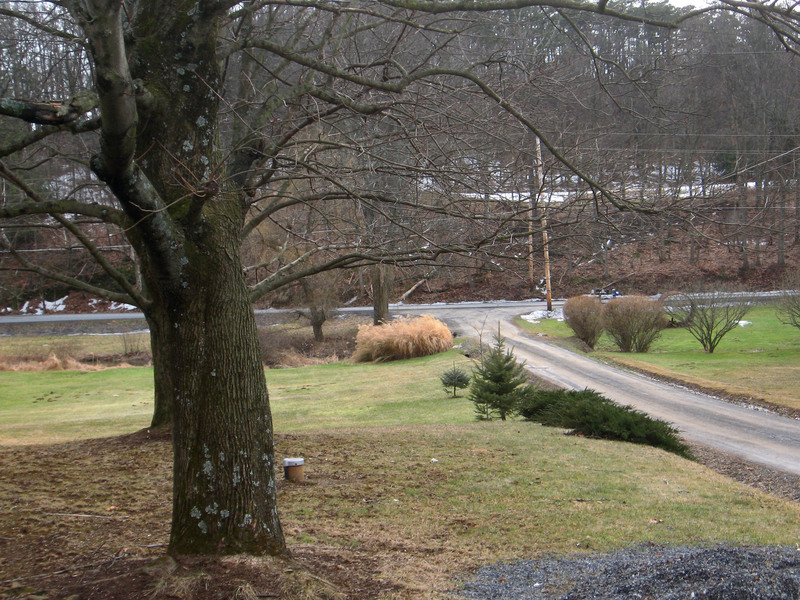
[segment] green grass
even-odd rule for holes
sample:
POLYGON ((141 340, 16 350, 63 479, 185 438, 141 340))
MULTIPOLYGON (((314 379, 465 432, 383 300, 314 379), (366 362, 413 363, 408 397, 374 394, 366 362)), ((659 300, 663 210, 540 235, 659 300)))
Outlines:
MULTIPOLYGON (((360 364, 338 363, 300 368, 267 370, 266 374, 276 431, 425 423, 464 423, 472 420, 472 405, 464 397, 452 398, 441 387, 439 376, 454 363, 470 365, 466 358, 454 351, 434 356, 381 364, 360 364)), ((147 427, 151 416, 153 388, 151 368, 125 368, 100 371, 60 371, 0 372, 0 444, 48 443, 129 433, 147 427)))
POLYGON ((472 404, 465 399, 466 392, 461 392, 458 398, 452 398, 441 386, 440 375, 455 362, 469 368, 468 360, 454 350, 442 354, 409 360, 377 364, 356 364, 340 363, 295 369, 270 370, 266 374, 276 431, 289 431, 359 426, 380 426, 406 424, 464 423, 473 420, 472 404))
POLYGON ((743 486, 700 465, 653 448, 563 435, 563 431, 520 421, 494 422, 443 426, 397 427, 301 432, 281 442, 283 453, 306 457, 307 487, 285 487, 282 498, 291 544, 308 542, 307 532, 329 546, 355 544, 361 551, 376 555, 399 550, 405 553, 404 561, 394 561, 400 578, 406 563, 420 563, 408 580, 446 565, 451 570, 486 562, 578 551, 605 551, 647 542, 683 545, 711 545, 722 542, 752 544, 796 544, 800 530, 800 506, 743 486))
MULTIPOLYGON (((772 305, 754 307, 744 318, 752 324, 742 327, 737 327, 726 336, 713 354, 707 354, 686 329, 678 328, 665 330, 647 353, 620 353, 606 334, 602 337, 593 356, 618 362, 707 387, 723 389, 734 393, 747 395, 792 408, 800 408, 800 330, 779 322, 772 305)), ((547 335, 560 343, 567 343, 572 332, 563 322, 543 321, 539 324, 531 324, 519 319, 519 324, 527 330, 547 335)))
MULTIPOLYGON (((439 590, 452 586, 452 573, 487 561, 534 556, 546 552, 602 551, 638 543, 711 544, 721 541, 754 544, 795 544, 800 532, 800 506, 745 487, 697 464, 649 447, 565 435, 562 430, 521 421, 474 422, 472 404, 464 397, 453 399, 442 388, 438 377, 454 363, 468 367, 466 359, 453 351, 441 355, 383 364, 338 364, 267 371, 277 437, 278 457, 305 456, 307 485, 280 487, 281 514, 290 545, 316 545, 349 549, 387 559, 394 580, 439 590)), ((94 372, 0 372, 0 444, 41 443, 130 432, 148 425, 153 372, 148 368, 128 368, 94 372)), ((164 442, 162 461, 168 465, 168 443, 164 442)), ((6 452, 26 457, 24 447, 6 452)))
POLYGON ((98 371, 46 371, 0 372, 0 445, 55 442, 113 435, 135 431, 147 426, 152 415, 152 368, 123 368, 98 371))

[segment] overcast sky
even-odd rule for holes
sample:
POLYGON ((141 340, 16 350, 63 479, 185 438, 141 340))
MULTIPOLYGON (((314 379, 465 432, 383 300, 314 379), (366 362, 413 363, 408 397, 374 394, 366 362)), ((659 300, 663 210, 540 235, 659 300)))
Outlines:
POLYGON ((669 3, 675 6, 685 7, 686 6, 703 7, 712 4, 712 0, 669 0, 669 3))

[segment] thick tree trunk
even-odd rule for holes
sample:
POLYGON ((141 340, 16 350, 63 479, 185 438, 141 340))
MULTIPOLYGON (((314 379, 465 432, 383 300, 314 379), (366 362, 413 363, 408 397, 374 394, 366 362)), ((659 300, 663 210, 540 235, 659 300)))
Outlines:
POLYGON ((276 508, 276 489, 272 426, 264 373, 261 361, 255 320, 235 246, 235 236, 225 241, 212 239, 198 247, 198 253, 184 271, 183 292, 162 295, 168 300, 158 310, 157 322, 166 321, 170 326, 154 338, 157 344, 166 344, 156 352, 169 357, 170 377, 158 381, 172 385, 172 396, 174 464, 173 513, 169 550, 172 554, 281 554, 286 550, 276 508))
POLYGON ((388 322, 390 317, 389 312, 389 297, 391 285, 391 274, 389 265, 380 264, 373 266, 372 273, 373 313, 373 324, 378 325, 388 322))
POLYGON ((189 229, 182 243, 178 269, 165 268, 156 253, 145 260, 147 285, 153 299, 146 316, 151 329, 157 401, 154 422, 171 412, 173 448, 173 510, 169 552, 173 554, 283 554, 286 550, 277 512, 272 424, 254 314, 238 253, 239 232, 236 203, 221 198, 206 205, 203 222, 189 229))
POLYGON ((169 349, 169 340, 166 334, 169 330, 169 321, 165 314, 148 315, 147 321, 150 330, 151 350, 154 373, 154 408, 150 428, 166 428, 171 426, 172 406, 172 390, 171 375, 172 371, 171 356, 169 349))
POLYGON ((327 318, 326 312, 323 308, 312 306, 309 309, 310 322, 312 327, 313 334, 315 341, 320 342, 324 341, 323 325, 327 318))
POLYGON ((221 4, 181 0, 174 2, 139 2, 124 6, 117 0, 90 0, 66 3, 86 33, 101 116, 100 150, 90 161, 95 174, 107 184, 132 224, 125 232, 139 257, 148 300, 142 302, 152 334, 156 406, 152 423, 160 427, 171 419, 174 454, 173 515, 169 549, 171 554, 284 554, 285 545, 277 514, 272 422, 255 321, 239 255, 240 237, 248 204, 242 189, 242 167, 237 162, 226 176, 223 153, 218 149, 220 89, 224 88, 218 50, 223 12, 221 4), (137 101, 147 97, 146 119, 139 112, 137 101), (146 95, 134 80, 146 83, 146 95), (136 45, 126 46, 126 39, 136 40, 136 45))

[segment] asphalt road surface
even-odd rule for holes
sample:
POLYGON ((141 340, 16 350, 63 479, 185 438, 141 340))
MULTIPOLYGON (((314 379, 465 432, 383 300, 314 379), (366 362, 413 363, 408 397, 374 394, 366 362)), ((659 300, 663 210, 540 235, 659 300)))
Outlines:
MULTIPOLYGON (((755 408, 744 407, 631 372, 617 369, 520 333, 510 321, 515 316, 544 308, 542 302, 472 303, 452 305, 406 305, 392 308, 394 314, 433 314, 447 323, 458 335, 482 338, 485 343, 490 343, 499 326, 502 334, 519 359, 526 361, 527 368, 540 377, 565 388, 578 389, 591 388, 621 404, 628 405, 675 425, 686 438, 779 470, 800 475, 800 421, 783 417, 755 408)), ((103 316, 71 315, 44 315, 40 317, 0 317, 0 323, 45 321, 49 319, 81 321, 103 316)), ((364 309, 349 309, 345 312, 364 312, 364 309)), ((136 314, 130 316, 120 318, 136 318, 136 314)))

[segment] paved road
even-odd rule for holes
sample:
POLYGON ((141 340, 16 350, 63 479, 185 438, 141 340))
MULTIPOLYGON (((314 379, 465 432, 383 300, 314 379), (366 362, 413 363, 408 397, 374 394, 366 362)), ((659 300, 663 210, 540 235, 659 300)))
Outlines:
MULTIPOLYGON (((730 404, 712 397, 687 390, 640 375, 616 369, 519 333, 510 321, 516 315, 543 308, 542 302, 450 304, 448 305, 409 305, 393 307, 392 313, 405 314, 431 313, 440 318, 461 335, 476 337, 481 336, 486 343, 490 342, 500 323, 501 332, 520 359, 524 359, 529 369, 539 376, 563 387, 575 389, 591 388, 622 404, 630 405, 653 416, 673 423, 687 438, 780 470, 800 475, 800 421, 785 418, 763 411, 730 404)), ((87 319, 86 315, 45 315, 41 317, 0 317, 0 322, 33 322, 55 318, 60 321, 87 319)), ((346 312, 365 312, 365 309, 350 309, 346 312)), ((140 318, 140 315, 129 315, 121 318, 140 318)), ((110 318, 106 315, 89 318, 110 318)))
POLYGON ((463 335, 475 335, 482 329, 484 341, 490 341, 500 322, 501 332, 518 357, 526 361, 527 367, 538 376, 566 388, 575 389, 591 388, 622 404, 632 406, 653 416, 673 423, 686 438, 773 468, 800 475, 800 421, 786 418, 761 410, 731 404, 715 398, 631 372, 616 369, 520 333, 510 321, 515 315, 542 308, 540 304, 524 305, 499 304, 490 309, 465 306, 454 309, 434 305, 425 310, 441 318, 463 335))

